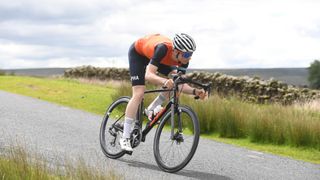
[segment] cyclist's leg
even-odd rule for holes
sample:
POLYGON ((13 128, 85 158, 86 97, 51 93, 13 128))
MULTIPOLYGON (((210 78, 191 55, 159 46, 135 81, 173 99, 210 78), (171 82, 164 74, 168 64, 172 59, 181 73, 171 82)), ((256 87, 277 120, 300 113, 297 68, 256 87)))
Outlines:
POLYGON ((127 108, 126 109, 126 117, 128 117, 134 120, 138 109, 138 106, 141 102, 143 98, 145 89, 145 78, 146 66, 147 66, 149 62, 148 58, 137 53, 133 44, 130 48, 129 51, 129 69, 131 78, 132 88, 132 97, 128 104, 127 108))
POLYGON ((139 106, 136 104, 140 104, 142 100, 144 95, 145 87, 144 85, 139 85, 137 86, 133 86, 132 89, 132 97, 129 102, 126 109, 125 118, 124 131, 123 138, 130 138, 130 136, 132 125, 136 117, 137 111, 139 106))
MULTIPOLYGON (((149 62, 149 61, 146 57, 142 56, 136 52, 136 51, 133 44, 129 50, 129 69, 131 78, 132 86, 132 97, 129 102, 127 106, 126 111, 124 127, 123 139, 127 139, 127 141, 130 137, 133 122, 135 121, 136 116, 139 105, 141 102, 143 98, 145 89, 145 73, 146 67, 149 62)), ((132 152, 131 146, 126 149, 127 151, 128 149, 132 152)), ((128 144, 127 142, 125 144, 128 145, 131 143, 128 144)), ((121 146, 123 143, 120 142, 121 146)))

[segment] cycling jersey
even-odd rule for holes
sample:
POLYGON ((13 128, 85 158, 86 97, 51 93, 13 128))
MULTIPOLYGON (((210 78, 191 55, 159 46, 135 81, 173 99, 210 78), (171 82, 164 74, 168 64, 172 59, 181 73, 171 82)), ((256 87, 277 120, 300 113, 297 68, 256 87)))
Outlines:
POLYGON ((166 46, 167 48, 166 54, 163 54, 163 56, 161 62, 163 64, 170 66, 178 65, 180 64, 176 61, 172 60, 173 47, 172 42, 169 38, 166 37, 159 34, 151 34, 153 35, 148 35, 142 38, 141 38, 135 42, 135 48, 139 54, 140 54, 149 58, 150 59, 152 59, 155 53, 155 49, 157 45, 162 44, 166 46))
POLYGON ((132 85, 145 85, 145 74, 146 66, 150 63, 158 67, 158 72, 166 76, 177 67, 182 67, 187 68, 189 64, 182 64, 176 61, 172 60, 172 56, 173 50, 172 41, 168 38, 164 36, 157 34, 149 35, 142 38, 138 40, 130 47, 129 52, 129 67, 132 85))

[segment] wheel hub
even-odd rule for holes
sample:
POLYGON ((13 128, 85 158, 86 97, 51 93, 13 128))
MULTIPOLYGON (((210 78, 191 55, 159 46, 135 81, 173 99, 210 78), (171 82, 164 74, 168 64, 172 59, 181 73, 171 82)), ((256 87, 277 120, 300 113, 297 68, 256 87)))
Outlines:
POLYGON ((173 139, 176 140, 177 144, 181 144, 179 143, 184 142, 183 133, 181 132, 176 132, 173 139))

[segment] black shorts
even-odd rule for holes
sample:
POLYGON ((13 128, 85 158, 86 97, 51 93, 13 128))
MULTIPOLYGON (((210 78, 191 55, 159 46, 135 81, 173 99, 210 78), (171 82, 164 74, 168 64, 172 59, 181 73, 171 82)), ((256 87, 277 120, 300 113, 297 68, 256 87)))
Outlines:
MULTIPOLYGON (((128 54, 129 60, 129 66, 130 76, 132 84, 132 86, 141 85, 145 85, 145 78, 146 68, 149 63, 149 62, 154 65, 158 67, 157 72, 162 74, 167 77, 169 73, 176 69, 176 66, 170 66, 162 64, 161 63, 161 59, 154 56, 151 61, 146 57, 142 55, 141 55, 135 50, 135 46, 134 43, 130 46, 128 54)), ((188 65, 188 64, 184 65, 181 66, 187 69, 188 65)), ((163 53, 166 54, 166 53, 167 52, 163 53)))
POLYGON ((132 84, 132 86, 141 85, 145 85, 145 77, 146 67, 149 63, 149 59, 146 57, 139 54, 135 49, 134 43, 130 46, 128 54, 129 60, 129 66, 130 76, 132 84))

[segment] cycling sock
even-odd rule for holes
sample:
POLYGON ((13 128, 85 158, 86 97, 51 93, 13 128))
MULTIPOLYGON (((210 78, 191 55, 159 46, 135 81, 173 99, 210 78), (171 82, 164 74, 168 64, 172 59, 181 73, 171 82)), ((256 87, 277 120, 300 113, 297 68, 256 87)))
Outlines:
POLYGON ((130 138, 131 131, 133 122, 134 122, 134 119, 127 117, 125 117, 124 128, 122 137, 125 138, 130 138))
POLYGON ((164 102, 166 98, 161 92, 155 99, 148 107, 147 109, 149 112, 154 110, 158 105, 162 105, 163 101, 164 102))

